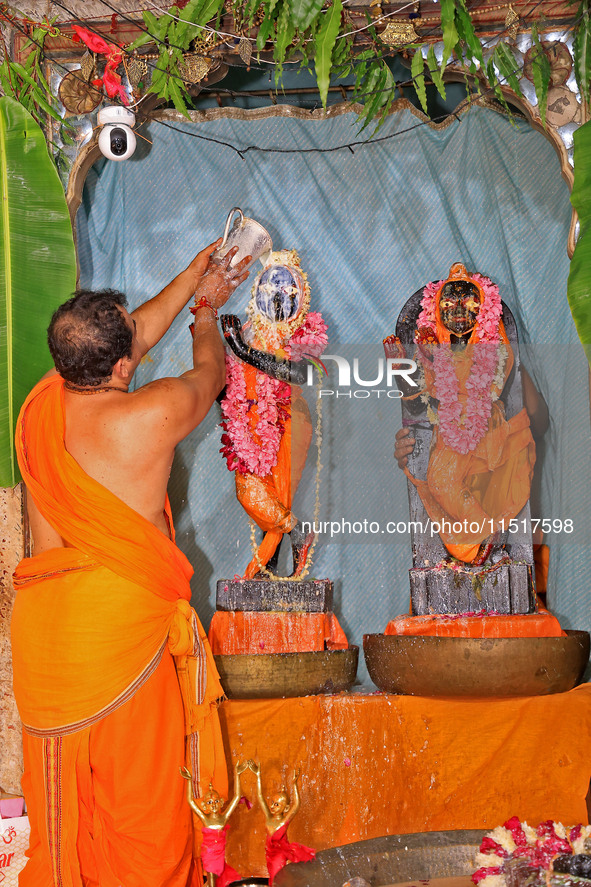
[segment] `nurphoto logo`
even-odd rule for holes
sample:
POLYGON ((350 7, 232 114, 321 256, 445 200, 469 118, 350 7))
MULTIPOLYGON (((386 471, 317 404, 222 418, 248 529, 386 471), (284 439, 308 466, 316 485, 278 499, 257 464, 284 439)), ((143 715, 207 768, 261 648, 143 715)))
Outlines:
MULTIPOLYGON (((352 362, 352 368, 349 360, 341 355, 331 354, 322 354, 322 362, 325 366, 327 361, 333 361, 337 368, 337 377, 336 388, 320 388, 318 397, 343 397, 363 399, 375 396, 379 398, 383 395, 389 398, 398 399, 402 397, 403 393, 397 386, 397 380, 402 379, 411 387, 417 388, 418 384, 412 377, 418 368, 415 360, 404 358, 378 358, 375 378, 367 379, 361 378, 359 363, 359 358, 354 358, 352 362)), ((314 385, 313 366, 308 365, 307 385, 314 385)))

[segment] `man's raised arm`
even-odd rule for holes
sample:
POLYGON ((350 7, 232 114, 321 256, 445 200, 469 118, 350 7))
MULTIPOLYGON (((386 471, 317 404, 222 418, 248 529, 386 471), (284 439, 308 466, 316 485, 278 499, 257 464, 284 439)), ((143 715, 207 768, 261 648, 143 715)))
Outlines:
POLYGON ((144 303, 132 312, 132 316, 136 323, 137 329, 137 340, 143 356, 158 342, 167 331, 175 318, 186 305, 197 289, 200 281, 208 267, 210 256, 221 243, 221 238, 204 248, 193 260, 186 269, 176 276, 158 295, 144 303))
POLYGON ((166 378, 154 381, 138 391, 151 398, 151 406, 159 409, 161 416, 161 431, 165 445, 171 444, 175 445, 194 429, 205 416, 225 384, 225 358, 224 343, 217 325, 217 309, 223 306, 237 286, 247 278, 250 256, 231 268, 231 261, 235 253, 236 247, 219 262, 210 261, 201 275, 194 293, 193 368, 177 378, 166 378))

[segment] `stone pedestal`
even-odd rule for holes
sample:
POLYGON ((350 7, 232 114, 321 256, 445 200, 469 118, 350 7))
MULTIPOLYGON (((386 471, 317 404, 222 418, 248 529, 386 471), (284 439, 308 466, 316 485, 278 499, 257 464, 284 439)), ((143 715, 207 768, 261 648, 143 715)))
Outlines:
POLYGON ((322 580, 298 581, 263 579, 238 579, 218 581, 216 593, 216 609, 226 611, 258 611, 303 612, 324 613, 332 611, 333 597, 333 583, 326 579, 322 580))
POLYGON ((441 568, 416 568, 410 570, 412 615, 445 614, 479 612, 510 614, 525 614, 535 612, 535 599, 533 590, 532 569, 529 564, 499 563, 486 569, 468 566, 455 569, 445 566, 441 568))

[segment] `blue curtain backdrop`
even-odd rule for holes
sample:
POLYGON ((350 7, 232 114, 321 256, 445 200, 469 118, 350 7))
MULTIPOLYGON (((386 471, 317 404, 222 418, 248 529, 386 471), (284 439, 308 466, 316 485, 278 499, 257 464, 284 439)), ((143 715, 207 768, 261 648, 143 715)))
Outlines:
MULTIPOLYGON (((134 159, 123 163, 100 161, 89 173, 76 223, 81 285, 94 288, 113 287, 127 293, 132 307, 159 291, 205 245, 221 234, 228 210, 236 205, 268 227, 276 248, 297 248, 311 285, 312 308, 322 312, 329 325, 329 352, 358 358, 361 379, 376 379, 382 338, 392 331, 405 299, 430 280, 443 278, 455 260, 493 279, 518 320, 524 363, 549 406, 552 424, 538 453, 536 515, 564 522, 545 538, 551 546, 549 604, 565 627, 591 629, 589 582, 591 555, 589 484, 591 457, 587 364, 565 300, 568 265, 566 246, 571 208, 556 154, 548 141, 525 123, 479 107, 440 129, 422 123, 407 107, 392 114, 378 135, 394 137, 350 150, 326 151, 357 139, 355 114, 337 112, 330 119, 279 108, 274 114, 228 110, 196 122, 173 122, 180 133, 154 121, 142 130, 153 146, 141 142, 134 159), (191 134, 230 143, 238 148, 325 149, 321 152, 236 154, 233 149, 191 134), (573 533, 563 531, 567 519, 573 520, 573 533)), ((320 519, 339 522, 339 532, 322 534, 317 545, 313 574, 335 581, 335 609, 351 642, 361 643, 364 632, 382 632, 391 617, 408 611, 410 551, 408 534, 383 532, 387 520, 408 520, 406 482, 393 461, 393 438, 400 424, 399 402, 377 394, 369 384, 354 384, 347 397, 331 368, 322 400, 320 519)), ((248 520, 235 498, 233 479, 219 453, 219 408, 215 404, 205 421, 179 447, 169 486, 179 543, 195 567, 193 600, 206 626, 215 607, 215 580, 242 574, 251 556, 248 520)), ((191 366, 190 314, 185 312, 137 371, 137 386, 157 377, 180 374, 191 366)), ((312 449, 296 505, 303 518, 313 516, 316 452, 312 449)), ((243 317, 255 271, 226 307, 243 317)))

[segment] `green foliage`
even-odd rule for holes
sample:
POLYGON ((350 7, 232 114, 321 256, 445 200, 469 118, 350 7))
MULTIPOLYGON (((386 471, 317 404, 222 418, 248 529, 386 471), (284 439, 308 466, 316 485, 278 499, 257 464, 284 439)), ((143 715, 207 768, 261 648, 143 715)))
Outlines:
POLYGON ((427 113, 427 99, 425 79, 424 68, 424 60, 420 46, 415 52, 412 60, 411 69, 411 74, 418 97, 424 112, 427 113))
MULTIPOLYGON (((191 100, 179 71, 184 55, 206 30, 219 28, 225 10, 233 13, 238 34, 246 35, 251 27, 258 26, 253 49, 271 54, 279 80, 286 62, 295 62, 302 68, 314 68, 322 103, 326 106, 330 83, 356 69, 355 100, 361 105, 360 122, 363 128, 375 120, 381 125, 394 97, 395 85, 387 59, 400 50, 415 51, 413 77, 421 105, 426 112, 426 78, 430 78, 443 99, 446 95, 443 75, 448 65, 461 65, 469 89, 480 92, 484 77, 496 97, 507 107, 500 85, 506 84, 520 96, 521 67, 508 43, 501 38, 485 61, 482 44, 476 32, 466 0, 440 0, 443 48, 442 59, 438 65, 432 43, 423 62, 415 44, 394 48, 380 42, 380 29, 369 16, 361 38, 352 36, 359 27, 351 24, 351 7, 338 0, 209 0, 190 0, 181 10, 176 6, 159 16, 148 10, 142 12, 146 33, 142 33, 126 50, 131 51, 149 43, 157 46, 159 56, 149 90, 186 115, 191 100)), ((45 81, 41 65, 43 40, 53 22, 35 30, 33 37, 40 48, 31 43, 31 52, 24 64, 4 60, 0 66, 0 84, 5 94, 14 97, 42 124, 45 115, 58 117, 58 104, 45 81)), ((574 43, 575 71, 580 90, 588 101, 591 70, 591 26, 588 0, 580 0, 577 14, 574 43)), ((532 73, 541 117, 544 122, 550 76, 549 61, 543 51, 532 53, 532 73)), ((540 50, 540 39, 535 24, 532 29, 533 44, 540 50)))
POLYGON ((585 346, 587 356, 591 363, 591 122, 587 122, 574 133, 574 181, 571 196, 571 203, 577 212, 580 226, 579 235, 570 266, 567 291, 568 299, 574 321, 580 340, 585 346))
POLYGON ((432 81, 441 97, 444 101, 446 98, 446 91, 444 83, 435 55, 435 54, 432 44, 429 48, 427 55, 427 64, 431 77, 432 81))
POLYGON ((290 13, 291 19, 294 25, 298 30, 305 31, 318 16, 323 6, 323 0, 293 0, 290 4, 290 13))
POLYGON ((590 100, 589 84, 591 77, 591 25, 589 11, 589 0, 581 0, 578 17, 578 25, 575 34, 573 47, 574 57, 574 68, 577 85, 588 104, 590 100))
POLYGON ((326 105, 332 67, 332 54, 341 25, 342 5, 341 0, 333 0, 327 11, 321 14, 321 18, 315 41, 315 62, 316 74, 321 100, 324 106, 326 105))
POLYGON ((396 85, 390 69, 383 60, 375 58, 374 50, 365 50, 357 59, 356 78, 353 101, 362 103, 362 109, 359 114, 359 121, 362 125, 361 130, 373 121, 378 120, 378 124, 373 134, 377 132, 385 120, 386 115, 395 97, 396 85))
POLYGON ((21 104, 36 121, 39 125, 44 126, 46 122, 43 115, 48 115, 61 123, 57 100, 52 94, 42 71, 43 47, 48 30, 38 26, 32 33, 32 39, 22 48, 28 52, 24 65, 5 57, 0 67, 0 83, 5 96, 13 98, 21 104))
POLYGON ((538 35, 537 28, 534 22, 532 29, 532 37, 534 42, 535 50, 532 54, 532 74, 538 102, 538 106, 542 122, 545 125, 548 89, 551 77, 551 68, 549 60, 541 45, 538 35))
POLYGON ((13 442, 16 417, 29 390, 52 365, 46 342, 46 331, 52 312, 74 291, 76 279, 76 259, 69 213, 61 183, 48 152, 43 132, 24 107, 12 98, 4 97, 0 99, 0 186, 3 191, 0 218, 0 486, 11 486, 19 480, 13 442))
POLYGON ((456 14, 457 8, 455 0, 441 0, 441 20, 444 46, 441 67, 442 73, 451 57, 452 52, 459 42, 459 37, 456 25, 456 14))
POLYGON ((516 72, 520 71, 520 66, 510 48, 505 42, 501 41, 494 48, 493 59, 497 66, 502 79, 513 91, 518 96, 522 95, 518 77, 516 72))

